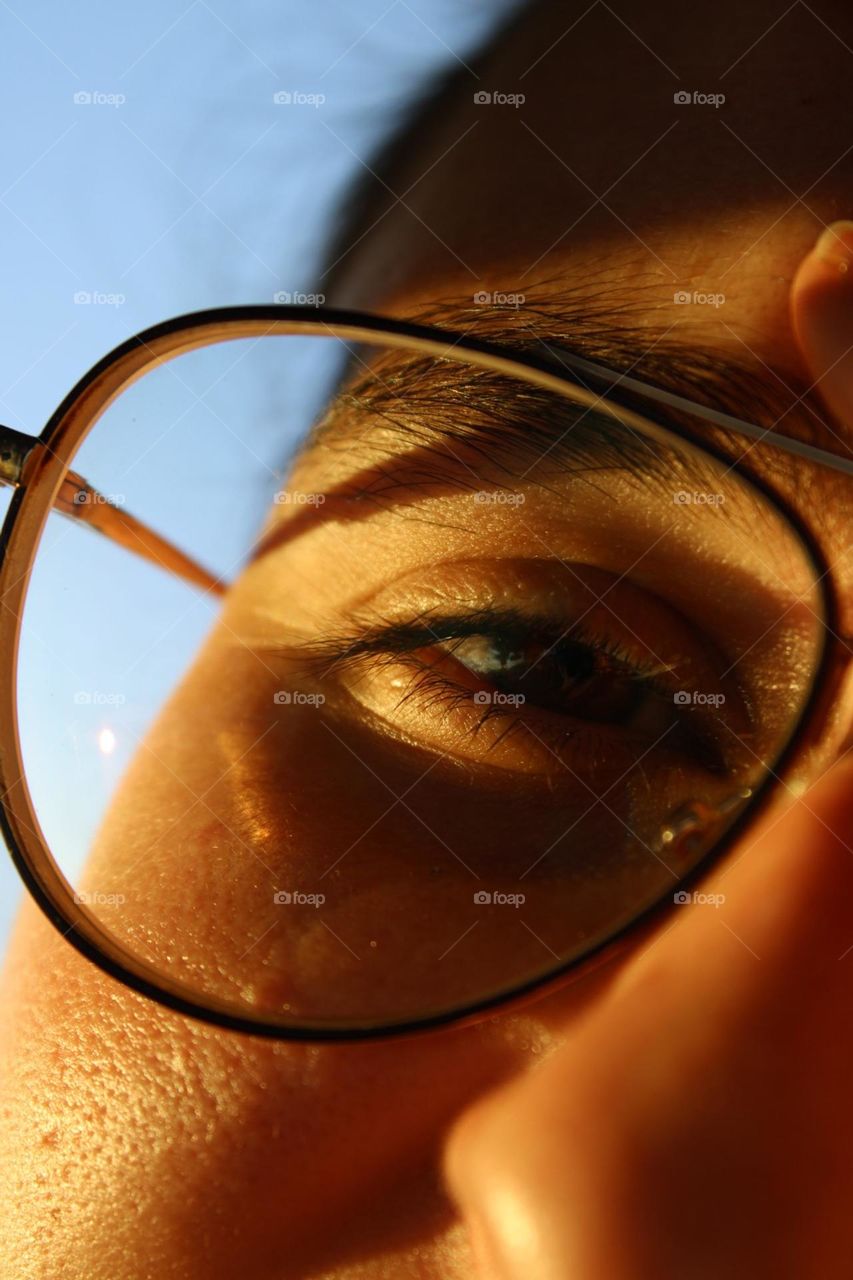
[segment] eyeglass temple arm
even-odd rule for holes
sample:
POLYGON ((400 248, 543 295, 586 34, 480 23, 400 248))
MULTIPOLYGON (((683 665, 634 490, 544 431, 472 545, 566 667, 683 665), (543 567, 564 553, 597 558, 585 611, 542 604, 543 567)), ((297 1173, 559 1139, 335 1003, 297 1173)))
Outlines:
MULTIPOLYGON (((227 585, 141 521, 103 496, 79 474, 69 471, 63 481, 55 501, 55 509, 68 517, 85 524, 123 548, 189 583, 215 595, 224 595, 227 585)), ((39 443, 35 438, 0 425, 0 486, 17 486, 21 481, 24 464, 33 447, 39 443)))
POLYGON ((853 475, 853 458, 845 457, 772 430, 759 427, 724 412, 695 402, 625 374, 610 370, 551 344, 545 343, 546 349, 565 367, 612 387, 636 392, 648 399, 671 406, 724 428, 746 436, 760 443, 766 443, 796 456, 804 457, 818 464, 848 475, 853 475))

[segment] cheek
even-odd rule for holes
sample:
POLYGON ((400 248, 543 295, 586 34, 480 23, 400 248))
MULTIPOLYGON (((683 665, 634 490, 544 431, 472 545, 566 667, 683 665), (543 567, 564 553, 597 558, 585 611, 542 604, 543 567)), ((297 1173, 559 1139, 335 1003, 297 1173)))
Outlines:
MULTIPOLYGON (((172 1013, 121 987, 85 961, 27 906, 8 962, 2 1003, 4 1128, 0 1143, 0 1203, 17 1205, 0 1230, 0 1258, 33 1257, 33 1275, 52 1270, 55 1256, 68 1256, 85 1280, 138 1278, 140 1258, 158 1274, 195 1275, 200 1251, 207 1279, 278 1273, 283 1255, 305 1270, 360 1255, 405 1231, 436 1239, 454 1221, 438 1173, 443 1135, 466 1105, 554 1043, 550 1027, 564 1026, 611 978, 604 969, 541 1002, 527 1013, 495 1017, 475 1027, 391 1042, 335 1046, 279 1044, 218 1031, 172 1013)), ((181 980, 247 1003, 313 1001, 337 991, 340 1009, 379 998, 370 957, 380 957, 398 995, 422 996, 399 977, 417 971, 418 946, 393 928, 404 904, 417 916, 411 867, 436 864, 445 907, 420 941, 432 949, 420 972, 429 990, 436 990, 435 944, 462 933, 461 901, 471 905, 469 874, 448 850, 453 830, 495 849, 506 835, 484 809, 450 796, 423 808, 416 790, 395 806, 412 782, 409 764, 353 752, 330 736, 311 707, 291 707, 286 717, 272 700, 280 677, 253 655, 212 644, 186 680, 140 752, 101 833, 85 876, 89 888, 125 898, 103 920, 128 944, 181 980), (326 893, 329 908, 296 907, 290 917, 272 896, 281 889, 326 893), (345 853, 337 874, 319 875, 345 853)), ((503 930, 442 972, 443 991, 496 961, 503 930)))
POLYGON ((316 1266, 326 1250, 348 1252, 366 1231, 393 1237, 399 1214, 426 1239, 447 1229, 451 1216, 436 1172, 442 1136, 461 1106, 521 1064, 532 1043, 542 1046, 549 1037, 526 1018, 432 1038, 363 1046, 310 1047, 275 1045, 202 1027, 116 986, 58 939, 32 908, 27 908, 7 968, 3 991, 3 1125, 0 1137, 0 1203, 17 1211, 0 1214, 0 1259, 8 1258, 3 1274, 18 1274, 20 1255, 52 1272, 56 1256, 74 1258, 72 1275, 94 1280, 137 1280, 143 1260, 163 1274, 194 1275, 200 1252, 206 1276, 218 1280, 240 1274, 266 1276, 284 1257, 316 1266), (334 1246, 328 1237, 328 1222, 337 1223, 334 1246))
POLYGON ((102 829, 85 877, 86 890, 99 896, 101 920, 128 949, 195 993, 228 1002, 248 1014, 398 1022, 477 1000, 547 970, 573 932, 589 926, 599 895, 601 911, 609 910, 614 879, 600 873, 577 889, 557 858, 541 864, 528 882, 520 874, 561 838, 572 816, 531 796, 509 796, 502 778, 489 787, 473 786, 467 773, 430 767, 436 759, 363 730, 356 719, 329 716, 321 705, 274 701, 286 673, 237 645, 213 642, 185 681, 141 750, 102 829), (524 912, 510 905, 484 907, 475 900, 480 890, 516 897, 525 888, 524 912))

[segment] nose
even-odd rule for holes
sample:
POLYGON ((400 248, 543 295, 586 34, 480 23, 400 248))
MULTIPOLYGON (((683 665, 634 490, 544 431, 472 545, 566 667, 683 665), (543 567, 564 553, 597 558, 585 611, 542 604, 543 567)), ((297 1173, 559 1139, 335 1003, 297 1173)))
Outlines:
POLYGON ((673 923, 625 965, 607 994, 573 1026, 547 1060, 472 1104, 459 1118, 443 1150, 446 1180, 468 1229, 481 1280, 554 1280, 577 1276, 627 1280, 679 1275, 841 1274, 853 1243, 849 1214, 851 1183, 847 1152, 853 1137, 848 1065, 853 1039, 849 1015, 850 968, 853 951, 853 760, 841 761, 801 798, 768 810, 759 829, 746 837, 708 880, 704 905, 678 906, 673 923))

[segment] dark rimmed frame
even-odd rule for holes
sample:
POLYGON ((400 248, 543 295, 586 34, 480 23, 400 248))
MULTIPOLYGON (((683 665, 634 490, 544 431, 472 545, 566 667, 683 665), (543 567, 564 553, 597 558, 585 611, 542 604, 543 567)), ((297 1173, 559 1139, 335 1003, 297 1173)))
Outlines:
POLYGON ((789 503, 752 470, 690 432, 665 426, 579 384, 565 367, 546 358, 516 352, 460 334, 370 314, 322 308, 268 305, 215 309, 178 317, 150 328, 121 344, 92 368, 61 403, 37 439, 0 428, 0 478, 16 485, 0 540, 0 828, 27 889, 49 921, 78 952, 120 983, 175 1011, 228 1030, 285 1041, 334 1042, 387 1038, 478 1021, 493 1009, 515 1007, 582 975, 613 957, 635 938, 640 926, 653 926, 673 905, 670 891, 584 955, 539 977, 456 1010, 388 1024, 292 1025, 240 1014, 215 997, 201 999, 136 956, 132 957, 74 896, 53 859, 41 832, 25 781, 17 714, 17 661, 21 619, 30 571, 47 516, 54 509, 75 452, 104 409, 129 385, 158 364, 196 348, 230 340, 281 334, 320 335, 376 346, 413 350, 516 377, 609 415, 645 433, 679 437, 742 475, 792 527, 812 560, 823 607, 823 640, 811 687, 798 722, 768 776, 720 840, 678 884, 690 887, 718 862, 765 807, 778 785, 777 779, 818 735, 836 694, 840 669, 849 659, 837 634, 838 600, 829 565, 815 535, 789 503))

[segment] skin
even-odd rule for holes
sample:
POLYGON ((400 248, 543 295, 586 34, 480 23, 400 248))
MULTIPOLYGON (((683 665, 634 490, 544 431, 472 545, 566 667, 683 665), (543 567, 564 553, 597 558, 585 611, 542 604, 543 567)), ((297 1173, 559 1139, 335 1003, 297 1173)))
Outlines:
MULTIPOLYGON (((88 965, 26 905, 7 958, 2 991, 0 1202, 0 1269, 5 1276, 125 1280, 316 1277, 566 1277, 846 1277, 853 1245, 849 1010, 853 885, 849 675, 840 672, 832 711, 802 768, 805 795, 786 794, 702 886, 726 896, 721 910, 692 905, 636 937, 629 951, 536 1002, 467 1027, 404 1041, 323 1047, 265 1043, 191 1022, 127 991, 88 965)), ((722 82, 730 99, 724 119, 784 180, 783 184, 723 128, 713 107, 672 107, 673 79, 647 50, 678 70, 685 84, 716 91, 721 73, 769 27, 776 14, 730 5, 698 18, 667 2, 620 13, 644 43, 631 38, 602 6, 555 46, 582 7, 532 13, 496 52, 482 82, 527 93, 526 110, 473 108, 468 91, 392 180, 396 191, 420 182, 355 249, 334 301, 404 314, 422 302, 489 289, 543 290, 596 275, 612 292, 645 282, 634 322, 679 325, 679 333, 818 383, 827 421, 843 440, 853 419, 853 233, 842 229, 815 253, 817 233, 853 209, 853 172, 840 122, 853 105, 848 51, 798 12, 746 55, 722 82), (564 166, 600 194, 676 119, 679 125, 616 187, 604 210, 564 166), (675 288, 726 293, 724 308, 673 308, 675 288), (802 205, 785 188, 801 192, 831 165, 802 205)), ((170 814, 184 840, 204 842, 239 825, 239 790, 222 780, 209 797, 210 813, 183 816, 186 794, 221 776, 221 763, 185 741, 177 714, 192 714, 205 741, 206 714, 243 729, 247 690, 269 691, 259 667, 247 664, 240 687, 228 675, 229 649, 214 641, 150 741, 100 839, 92 873, 105 876, 142 854, 146 813, 170 814)), ((795 472, 769 448, 757 447, 749 463, 807 512, 839 584, 842 632, 851 632, 853 580, 846 527, 848 480, 804 463, 795 472)), ((379 808, 381 794, 364 793, 365 813, 328 815, 306 772, 299 832, 304 848, 331 848, 379 808)), ((384 539, 381 515, 352 536, 375 549, 374 575, 388 580, 414 557, 435 558, 434 544, 415 531, 384 539)), ((296 609, 313 605, 301 586, 332 551, 312 534, 275 553, 296 609)), ((272 558, 229 606, 242 626, 272 558)), ((377 859, 412 827, 401 816, 369 846, 377 859)), ((852 46, 851 20, 836 5, 825 19, 852 46)), ((321 487, 309 461, 298 477, 301 488, 321 487)), ((329 757, 346 785, 346 755, 329 757)), ((332 579, 326 605, 345 588, 332 579)), ((181 895, 198 892, 187 871, 181 895)), ((795 415, 780 430, 804 430, 795 415)))

